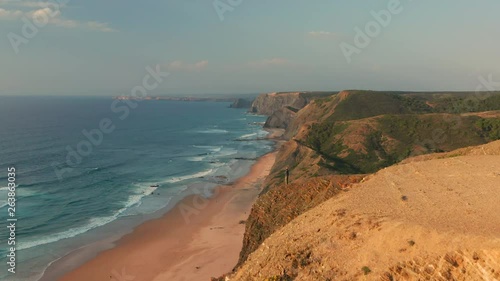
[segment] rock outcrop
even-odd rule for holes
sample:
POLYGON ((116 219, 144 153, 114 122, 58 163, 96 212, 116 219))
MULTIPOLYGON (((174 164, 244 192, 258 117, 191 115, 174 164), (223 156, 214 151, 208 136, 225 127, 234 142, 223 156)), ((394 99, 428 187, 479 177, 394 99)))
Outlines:
POLYGON ((250 111, 256 114, 267 115, 269 116, 286 106, 289 106, 298 110, 302 108, 307 105, 308 101, 299 91, 294 93, 272 93, 259 95, 252 104, 250 111))
POLYGON ((296 117, 298 112, 299 112, 310 103, 317 99, 318 99, 330 96, 334 93, 328 92, 285 92, 281 93, 277 93, 263 94, 257 97, 250 108, 250 112, 257 114, 268 115, 268 118, 265 125, 266 128, 276 128, 287 129, 296 117))
POLYGON ((253 100, 244 99, 242 98, 238 98, 229 106, 232 108, 251 108, 253 101, 253 100))
POLYGON ((287 129, 290 123, 295 117, 297 110, 291 107, 287 106, 286 106, 279 109, 269 116, 264 125, 265 128, 274 128, 287 129))

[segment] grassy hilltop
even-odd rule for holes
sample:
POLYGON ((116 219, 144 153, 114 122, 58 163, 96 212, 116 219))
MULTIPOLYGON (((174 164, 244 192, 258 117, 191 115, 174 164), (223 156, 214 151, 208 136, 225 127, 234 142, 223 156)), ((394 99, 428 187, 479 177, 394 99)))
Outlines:
POLYGON ((387 92, 354 91, 346 93, 342 102, 334 102, 335 96, 316 101, 318 108, 335 107, 334 111, 320 122, 311 125, 304 137, 297 140, 320 154, 324 160, 320 164, 333 171, 344 174, 361 173, 370 173, 399 162, 408 157, 428 153, 448 151, 466 146, 483 144, 500 138, 500 122, 498 118, 482 118, 478 112, 500 110, 500 94, 495 93, 481 99, 474 93, 459 93, 455 95, 448 93, 409 93, 387 92))

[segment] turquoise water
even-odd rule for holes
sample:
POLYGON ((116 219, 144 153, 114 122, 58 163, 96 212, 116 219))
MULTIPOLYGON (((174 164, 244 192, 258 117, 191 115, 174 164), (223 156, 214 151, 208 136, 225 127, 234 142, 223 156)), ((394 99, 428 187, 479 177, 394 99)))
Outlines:
MULTIPOLYGON (((265 121, 265 117, 246 114, 245 110, 228 108, 229 103, 202 102, 140 101, 136 108, 129 108, 128 117, 121 111, 112 109, 113 100, 109 98, 69 97, 0 97, 0 216, 5 223, 7 216, 7 167, 14 166, 17 172, 16 179, 18 186, 16 215, 18 219, 16 232, 17 262, 17 275, 7 277, 6 254, 8 233, 6 227, 0 227, 0 253, 4 259, 0 280, 25 280, 39 276, 51 261, 57 259, 92 239, 100 239, 99 229, 125 218, 146 216, 166 207, 191 187, 202 184, 214 186, 222 180, 216 176, 229 176, 229 182, 242 173, 253 161, 247 161, 260 156, 272 150, 272 142, 259 140, 267 134, 258 123, 265 121), (104 118, 114 130, 108 133, 95 134, 90 139, 81 131, 96 132, 104 118)), ((114 107, 127 105, 122 101, 114 107)))

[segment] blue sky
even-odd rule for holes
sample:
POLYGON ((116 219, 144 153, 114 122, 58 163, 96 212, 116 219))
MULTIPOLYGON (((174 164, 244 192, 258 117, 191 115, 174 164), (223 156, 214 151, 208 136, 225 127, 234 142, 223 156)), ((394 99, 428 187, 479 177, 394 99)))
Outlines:
POLYGON ((127 95, 134 86, 140 84, 146 72, 145 67, 159 65, 171 74, 152 94, 253 93, 276 91, 364 89, 385 90, 475 90, 478 84, 478 77, 492 75, 495 81, 500 81, 500 16, 500 1, 490 0, 478 1, 456 0, 452 1, 400 0, 400 13, 391 14, 390 22, 385 26, 379 25, 380 33, 370 38, 370 43, 353 54, 349 64, 340 47, 342 42, 355 47, 356 27, 364 31, 367 24, 374 21, 373 12, 387 11, 390 3, 397 0, 351 1, 298 1, 260 1, 240 0, 239 6, 237 0, 179 0, 163 1, 93 0, 82 1, 68 0, 58 7, 46 1, 0 0, 0 94, 127 95), (23 36, 24 19, 33 22, 37 14, 42 21, 44 14, 48 20, 31 39, 23 36), (24 38, 16 53, 11 43, 13 34, 24 38), (221 20, 214 3, 222 7, 230 7, 221 20))

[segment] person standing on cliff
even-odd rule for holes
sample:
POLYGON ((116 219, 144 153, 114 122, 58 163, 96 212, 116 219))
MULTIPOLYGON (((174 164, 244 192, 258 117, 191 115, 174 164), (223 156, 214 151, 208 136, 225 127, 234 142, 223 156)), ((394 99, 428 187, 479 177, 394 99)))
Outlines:
POLYGON ((287 186, 289 182, 289 171, 288 167, 286 167, 285 172, 285 182, 287 186))

